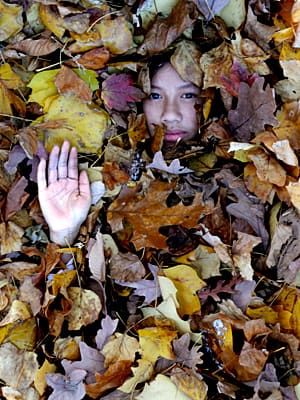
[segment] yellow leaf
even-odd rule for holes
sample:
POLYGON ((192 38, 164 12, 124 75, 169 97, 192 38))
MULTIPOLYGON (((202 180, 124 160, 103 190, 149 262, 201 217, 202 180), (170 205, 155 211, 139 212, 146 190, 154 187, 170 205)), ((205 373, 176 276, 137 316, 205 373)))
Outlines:
POLYGON ((300 340, 300 297, 298 297, 294 307, 292 316, 291 317, 291 325, 294 335, 295 333, 296 338, 300 340))
POLYGON ((57 339, 54 344, 54 353, 56 357, 57 358, 61 360, 63 359, 67 359, 73 361, 80 359, 80 354, 79 343, 81 339, 80 336, 72 337, 68 336, 70 337, 62 338, 57 338, 57 339))
POLYGON ((154 380, 150 384, 146 384, 142 393, 135 397, 135 399, 140 400, 168 400, 172 399, 181 400, 191 400, 191 398, 178 389, 175 384, 171 380, 171 379, 164 375, 158 374, 154 380))
POLYGON ((19 32, 23 27, 23 20, 22 16, 23 8, 22 6, 18 6, 15 4, 8 4, 1 0, 0 1, 0 42, 4 41, 13 35, 19 32))
POLYGON ((298 182, 290 182, 288 186, 286 186, 286 188, 290 196, 292 204, 298 209, 300 209, 300 180, 299 178, 298 182))
POLYGON ((177 299, 179 303, 179 313, 182 315, 190 315, 200 310, 200 302, 196 292, 202 288, 206 285, 199 277, 196 272, 192 267, 185 265, 177 265, 177 266, 165 269, 164 272, 167 277, 172 280, 177 290, 177 299))
POLYGON ((278 313, 275 311, 270 307, 266 305, 261 305, 263 306, 256 307, 254 308, 248 307, 246 311, 246 315, 252 319, 261 319, 261 318, 265 319, 266 323, 274 324, 279 321, 278 320, 278 313))
POLYGON ((13 113, 10 101, 9 100, 9 94, 8 96, 9 91, 8 90, 2 82, 0 80, 0 114, 13 115, 13 113))
POLYGON ((89 106, 81 102, 74 96, 68 97, 60 96, 52 101, 47 113, 44 117, 44 121, 54 121, 65 120, 65 126, 59 129, 45 129, 45 144, 47 151, 51 150, 54 144, 62 145, 63 141, 68 139, 72 146, 76 146, 80 152, 87 153, 95 153, 99 152, 102 146, 103 138, 105 132, 108 128, 110 124, 110 120, 108 114, 103 110, 98 108, 94 105, 89 106))
POLYGON ((55 83, 55 78, 56 74, 61 70, 56 68, 55 70, 43 71, 36 74, 34 76, 30 82, 27 86, 31 88, 32 92, 29 98, 28 102, 35 102, 41 105, 44 109, 44 111, 47 111, 50 104, 53 99, 57 97, 58 93, 55 83))
POLYGON ((220 16, 224 21, 228 27, 232 27, 237 30, 244 21, 246 17, 246 13, 245 2, 244 0, 230 0, 226 6, 219 12, 216 15, 220 16))
POLYGON ((135 359, 136 352, 140 350, 138 340, 126 334, 122 334, 117 332, 112 336, 110 341, 105 344, 101 352, 105 358, 104 366, 106 367, 116 362, 121 361, 129 360, 133 362, 135 359))
POLYGON ((10 342, 15 345, 18 349, 31 351, 34 349, 36 341, 36 332, 37 328, 35 319, 36 318, 32 317, 25 320, 21 320, 21 322, 17 322, 11 323, 0 328, 0 344, 10 342))
MULTIPOLYGON (((185 321, 179 317, 173 297, 169 297, 164 300, 158 307, 154 308, 146 307, 142 308, 142 311, 145 318, 149 317, 154 316, 158 318, 164 317, 174 322, 176 328, 179 332, 183 334, 185 333, 189 333, 192 340, 197 343, 201 341, 201 333, 195 333, 191 331, 190 325, 188 321, 185 321)), ((160 285, 161 287, 161 281, 159 276, 160 285)))
POLYGON ((219 345, 222 350, 223 351, 227 349, 233 350, 233 341, 232 328, 230 322, 229 323, 226 319, 218 318, 217 318, 212 321, 212 325, 215 331, 218 341, 219 345))
POLYGON ((118 386, 118 390, 123 392, 125 393, 129 393, 133 392, 138 384, 147 381, 151 378, 154 371, 154 367, 152 362, 149 361, 142 358, 137 361, 138 363, 138 367, 132 367, 132 372, 134 376, 128 379, 124 382, 124 384, 119 387, 118 386))
POLYGON ((53 373, 56 371, 56 367, 54 364, 48 363, 50 362, 46 359, 43 364, 36 372, 34 380, 34 385, 36 389, 41 396, 43 395, 47 386, 46 378, 46 374, 49 373, 53 373))
POLYGON ((95 27, 100 33, 103 45, 113 54, 123 54, 132 47, 133 43, 132 34, 130 30, 128 25, 128 21, 123 17, 118 17, 112 20, 108 19, 102 20, 100 24, 95 25, 95 27))
POLYGON ((8 89, 16 89, 20 87, 24 86, 23 82, 20 76, 11 69, 10 64, 6 63, 1 66, 0 67, 0 79, 4 81, 5 85, 8 89))
POLYGON ((54 274, 53 278, 52 293, 55 297, 59 292, 59 289, 63 287, 64 288, 69 287, 73 280, 75 279, 76 275, 76 271, 74 270, 66 270, 60 273, 54 274))
POLYGON ((178 389, 194 400, 206 400, 207 396, 207 392, 208 388, 205 382, 195 375, 186 373, 185 371, 178 368, 173 371, 171 377, 170 376, 171 381, 175 384, 178 389))
POLYGON ((49 29, 49 31, 53 32, 55 36, 56 36, 61 39, 63 36, 65 31, 65 27, 63 25, 63 21, 60 15, 54 11, 54 9, 49 5, 40 4, 39 11, 40 17, 45 27, 49 29))
POLYGON ((172 340, 177 337, 177 332, 165 328, 159 327, 148 327, 143 329, 138 330, 140 346, 142 351, 142 355, 144 359, 148 360, 154 363, 157 359, 160 356, 167 359, 175 359, 175 356, 172 350, 172 340))
POLYGON ((31 312, 30 314, 28 306, 27 304, 23 302, 18 300, 14 300, 7 315, 1 320, 0 325, 0 326, 4 326, 8 324, 18 322, 19 320, 23 320, 27 319, 31 317, 31 312))
POLYGON ((86 289, 82 289, 78 287, 69 287, 67 290, 69 296, 73 303, 71 310, 66 316, 65 318, 68 322, 68 326, 69 330, 77 330, 84 326, 88 325, 97 320, 102 307, 100 299, 98 295, 94 292, 90 290, 86 289))

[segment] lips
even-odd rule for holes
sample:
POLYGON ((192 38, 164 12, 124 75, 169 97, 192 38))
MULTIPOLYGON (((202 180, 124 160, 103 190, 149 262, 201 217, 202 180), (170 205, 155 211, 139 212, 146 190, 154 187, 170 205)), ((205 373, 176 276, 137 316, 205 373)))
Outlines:
POLYGON ((164 136, 164 140, 170 142, 175 142, 179 140, 184 138, 186 136, 186 132, 184 131, 167 131, 164 136))

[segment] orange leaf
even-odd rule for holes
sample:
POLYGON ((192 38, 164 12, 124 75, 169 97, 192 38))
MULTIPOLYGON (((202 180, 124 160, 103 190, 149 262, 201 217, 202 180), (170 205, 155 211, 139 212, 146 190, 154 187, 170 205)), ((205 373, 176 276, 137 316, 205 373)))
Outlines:
POLYGON ((131 361, 126 360, 122 360, 109 365, 108 369, 101 376, 99 373, 95 373, 96 383, 90 384, 85 385, 87 395, 94 399, 97 399, 109 390, 118 387, 123 384, 126 379, 131 373, 131 361))
POLYGON ((189 206, 185 206, 181 203, 171 207, 167 207, 166 202, 168 196, 173 188, 173 184, 153 180, 145 194, 139 192, 140 186, 130 187, 125 186, 122 190, 119 196, 110 206, 107 214, 108 220, 114 232, 123 229, 123 220, 128 221, 133 227, 133 235, 132 240, 137 250, 147 247, 151 247, 163 249, 167 249, 166 237, 159 232, 160 226, 175 225, 183 225, 184 227, 191 228, 197 226, 201 214, 209 214, 213 212, 213 207, 208 205, 204 205, 202 201, 202 193, 197 193, 193 203, 189 206))
POLYGON ((67 95, 73 94, 84 102, 89 103, 92 101, 92 92, 88 85, 74 72, 69 68, 65 66, 62 66, 61 70, 56 74, 55 79, 55 84, 60 94, 67 95))

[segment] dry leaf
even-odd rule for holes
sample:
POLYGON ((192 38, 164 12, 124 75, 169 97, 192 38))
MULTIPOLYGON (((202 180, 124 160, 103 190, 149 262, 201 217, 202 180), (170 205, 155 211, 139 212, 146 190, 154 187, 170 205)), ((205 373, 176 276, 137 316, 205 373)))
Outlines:
POLYGON ((73 303, 70 311, 65 317, 68 322, 68 326, 70 330, 77 330, 84 326, 92 323, 97 320, 102 307, 100 299, 98 295, 94 292, 90 290, 86 289, 82 289, 78 287, 68 287, 68 294, 73 303))

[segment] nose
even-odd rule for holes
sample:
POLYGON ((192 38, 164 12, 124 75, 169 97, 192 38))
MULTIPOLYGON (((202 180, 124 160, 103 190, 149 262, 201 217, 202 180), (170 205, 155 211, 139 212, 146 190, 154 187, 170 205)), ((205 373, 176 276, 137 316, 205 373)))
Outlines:
POLYGON ((166 125, 169 126, 173 124, 175 124, 181 121, 182 117, 180 107, 177 101, 172 99, 165 99, 163 106, 161 117, 161 122, 166 125))

